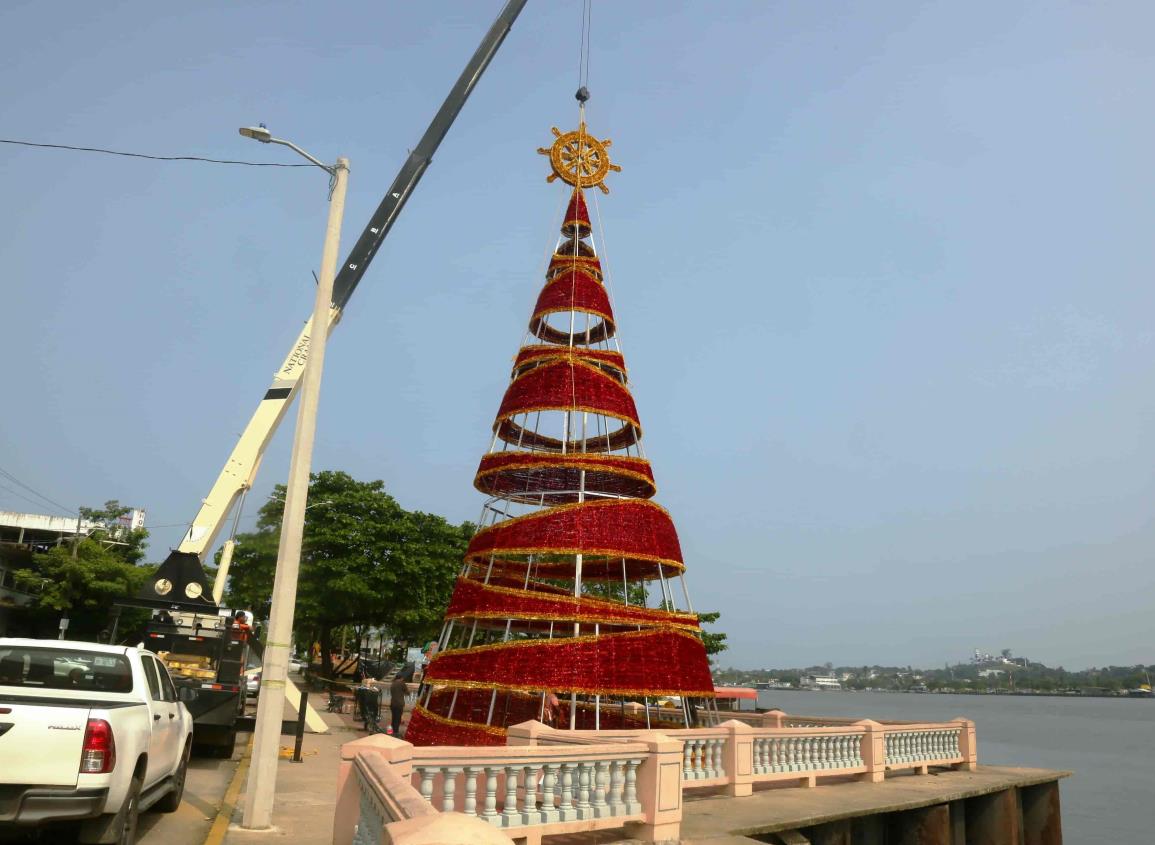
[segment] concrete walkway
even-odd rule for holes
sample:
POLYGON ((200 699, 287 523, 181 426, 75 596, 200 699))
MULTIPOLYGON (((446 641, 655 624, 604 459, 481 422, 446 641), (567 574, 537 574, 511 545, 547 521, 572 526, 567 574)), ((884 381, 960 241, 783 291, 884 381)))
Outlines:
MULTIPOLYGON (((282 737, 282 756, 278 765, 272 830, 250 831, 239 827, 243 811, 251 747, 246 749, 213 831, 205 841, 205 845, 253 845, 257 843, 292 842, 296 845, 327 845, 331 842, 341 745, 367 735, 353 719, 351 713, 340 714, 325 712, 328 693, 309 693, 310 702, 331 729, 327 734, 304 734, 301 763, 293 763, 290 758, 295 739, 289 736, 282 737)), ((294 714, 286 707, 285 719, 293 718, 294 714)), ((387 706, 383 715, 388 718, 387 706)))
POLYGON ((696 796, 689 792, 684 803, 681 833, 683 845, 729 845, 736 842, 751 843, 751 837, 869 815, 910 810, 1052 781, 1067 776, 1071 773, 1036 769, 983 767, 973 771, 932 770, 928 775, 897 774, 880 783, 863 783, 848 779, 844 782, 821 785, 815 788, 758 788, 752 796, 738 799, 707 795, 696 796))

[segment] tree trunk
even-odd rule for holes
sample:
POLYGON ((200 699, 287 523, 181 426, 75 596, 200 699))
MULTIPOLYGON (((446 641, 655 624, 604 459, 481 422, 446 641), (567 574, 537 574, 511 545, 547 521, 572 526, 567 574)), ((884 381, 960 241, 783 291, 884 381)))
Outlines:
POLYGON ((332 651, 333 644, 332 639, 332 628, 328 626, 323 626, 320 630, 320 634, 319 639, 321 651, 321 676, 330 680, 333 676, 332 651))

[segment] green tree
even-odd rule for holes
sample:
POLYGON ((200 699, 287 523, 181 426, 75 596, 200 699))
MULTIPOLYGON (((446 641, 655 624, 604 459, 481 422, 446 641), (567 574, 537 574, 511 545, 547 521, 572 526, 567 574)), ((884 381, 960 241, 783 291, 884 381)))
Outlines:
MULTIPOLYGON (((334 630, 349 624, 362 633, 370 626, 384 627, 395 638, 414 641, 436 635, 467 545, 475 529, 472 524, 452 525, 439 516, 405 510, 385 491, 383 481, 360 482, 342 471, 324 471, 311 476, 294 626, 299 643, 320 642, 324 673, 329 674, 334 630)), ((228 600, 234 607, 249 607, 259 616, 266 616, 273 583, 285 487, 277 486, 271 499, 261 508, 256 532, 240 535, 230 573, 228 600)))
MULTIPOLYGON (((148 535, 147 530, 128 530, 117 524, 118 518, 129 510, 112 499, 101 508, 80 508, 82 519, 100 523, 88 536, 71 545, 62 545, 32 556, 31 566, 13 572, 16 586, 35 594, 36 598, 28 610, 25 622, 42 636, 50 635, 62 615, 70 619, 68 637, 75 639, 94 638, 107 627, 114 604, 134 597, 148 574, 148 568, 135 565, 145 556, 144 548, 148 535)), ((121 623, 122 630, 130 630, 138 620, 131 611, 121 623)))
MULTIPOLYGON (((702 638, 706 652, 711 664, 713 664, 714 657, 728 649, 727 636, 724 632, 708 631, 702 628, 702 638)), ((704 625, 716 623, 720 617, 720 612, 706 612, 697 614, 700 625, 704 625)))

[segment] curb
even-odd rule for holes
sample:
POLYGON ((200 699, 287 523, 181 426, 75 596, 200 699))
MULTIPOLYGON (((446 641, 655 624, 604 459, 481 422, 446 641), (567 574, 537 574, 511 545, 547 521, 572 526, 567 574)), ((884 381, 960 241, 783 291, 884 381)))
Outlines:
POLYGON ((253 739, 251 735, 223 798, 221 806, 205 839, 203 845, 222 845, 228 830, 234 809, 250 765, 253 746, 253 739))

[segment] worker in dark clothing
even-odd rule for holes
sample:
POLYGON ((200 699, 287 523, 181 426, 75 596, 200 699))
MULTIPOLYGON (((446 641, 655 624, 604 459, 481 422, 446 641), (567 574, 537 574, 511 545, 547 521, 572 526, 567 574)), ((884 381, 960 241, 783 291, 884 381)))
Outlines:
POLYGON ((392 735, 399 738, 407 691, 407 685, 403 673, 398 673, 391 682, 390 689, 390 702, 392 721, 392 735))

